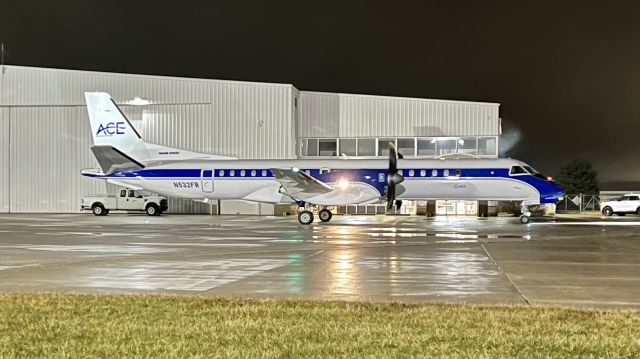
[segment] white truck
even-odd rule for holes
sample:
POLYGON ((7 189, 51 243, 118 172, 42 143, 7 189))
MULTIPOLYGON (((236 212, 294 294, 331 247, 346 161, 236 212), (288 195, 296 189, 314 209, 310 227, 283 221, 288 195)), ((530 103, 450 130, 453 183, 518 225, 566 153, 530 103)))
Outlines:
POLYGON ((168 209, 168 202, 166 197, 158 196, 144 195, 141 191, 130 189, 121 189, 118 195, 93 195, 82 197, 81 210, 91 210, 95 216, 101 216, 108 215, 111 210, 140 211, 144 211, 150 216, 156 216, 160 215, 168 209))
POLYGON ((616 214, 622 216, 629 214, 635 213, 640 215, 640 194, 631 193, 615 199, 601 203, 600 206, 604 215, 609 216, 616 214))

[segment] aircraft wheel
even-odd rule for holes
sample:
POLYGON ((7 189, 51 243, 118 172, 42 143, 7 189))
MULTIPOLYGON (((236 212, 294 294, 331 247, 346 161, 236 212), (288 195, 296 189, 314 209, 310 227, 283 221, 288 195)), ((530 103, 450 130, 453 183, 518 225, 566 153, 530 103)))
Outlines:
POLYGON ((520 223, 525 224, 529 223, 530 221, 530 220, 529 216, 523 216, 525 215, 521 216, 520 217, 520 223))
POLYGON ((312 223, 314 219, 313 213, 309 211, 303 211, 298 214, 298 219, 301 224, 303 224, 308 225, 312 223))
POLYGON ((332 213, 330 210, 326 209, 322 209, 319 213, 319 217, 322 222, 329 222, 332 218, 332 213))

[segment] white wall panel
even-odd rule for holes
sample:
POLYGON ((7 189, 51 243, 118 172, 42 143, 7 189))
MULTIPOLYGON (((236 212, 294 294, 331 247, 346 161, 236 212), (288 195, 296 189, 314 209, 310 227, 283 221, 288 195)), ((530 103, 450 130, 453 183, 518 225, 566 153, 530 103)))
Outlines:
POLYGON ((299 133, 300 137, 389 137, 438 136, 462 136, 499 135, 499 104, 391 97, 343 94, 309 92, 301 91, 300 96, 300 124, 299 133))
POLYGON ((96 162, 88 148, 92 145, 89 125, 84 107, 64 107, 10 108, 11 126, 10 134, 12 147, 10 156, 11 166, 10 176, 11 187, 11 212, 78 212, 81 198, 85 194, 106 193, 105 182, 86 178, 80 175, 80 169, 96 167, 96 162))
POLYGON ((9 124, 10 120, 9 115, 9 109, 0 107, 0 212, 9 212, 10 207, 9 202, 10 195, 9 168, 10 141, 9 130, 9 124))

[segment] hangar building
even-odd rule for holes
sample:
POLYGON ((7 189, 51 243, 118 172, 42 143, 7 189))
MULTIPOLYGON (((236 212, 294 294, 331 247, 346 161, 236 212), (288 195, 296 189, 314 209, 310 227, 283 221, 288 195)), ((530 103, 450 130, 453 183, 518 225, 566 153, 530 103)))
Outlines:
MULTIPOLYGON (((82 195, 116 192, 115 186, 80 176, 81 169, 98 167, 91 151, 92 139, 83 93, 89 91, 109 92, 145 140, 193 151, 258 159, 274 158, 279 159, 346 156, 373 158, 386 155, 386 141, 394 141, 405 157, 433 157, 453 153, 464 153, 482 157, 497 157, 500 131, 499 104, 305 91, 300 91, 291 84, 261 83, 95 72, 16 66, 3 66, 0 73, 0 212, 34 212, 67 213, 78 212, 82 195)), ((240 201, 223 201, 218 208, 188 200, 170 199, 171 213, 274 214, 274 206, 240 201)), ((472 201, 437 201, 437 214, 476 215, 479 203, 472 201)), ((351 213, 384 213, 384 206, 345 206, 339 211, 351 213)), ((420 212, 421 203, 406 203, 401 210, 404 214, 420 212)))

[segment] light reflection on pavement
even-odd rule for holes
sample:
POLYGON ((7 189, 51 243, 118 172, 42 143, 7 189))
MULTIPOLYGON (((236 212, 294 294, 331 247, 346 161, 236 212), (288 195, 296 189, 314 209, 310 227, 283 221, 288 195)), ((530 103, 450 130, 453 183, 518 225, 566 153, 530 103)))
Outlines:
POLYGON ((545 219, 526 225, 519 224, 516 218, 437 218, 377 216, 335 216, 331 223, 315 223, 310 226, 299 225, 293 217, 162 216, 152 217, 120 214, 101 218, 88 215, 1 215, 0 221, 0 291, 123 292, 159 292, 262 297, 292 297, 353 300, 357 299, 542 305, 549 304, 590 307, 640 307, 640 221, 582 217, 545 219))

